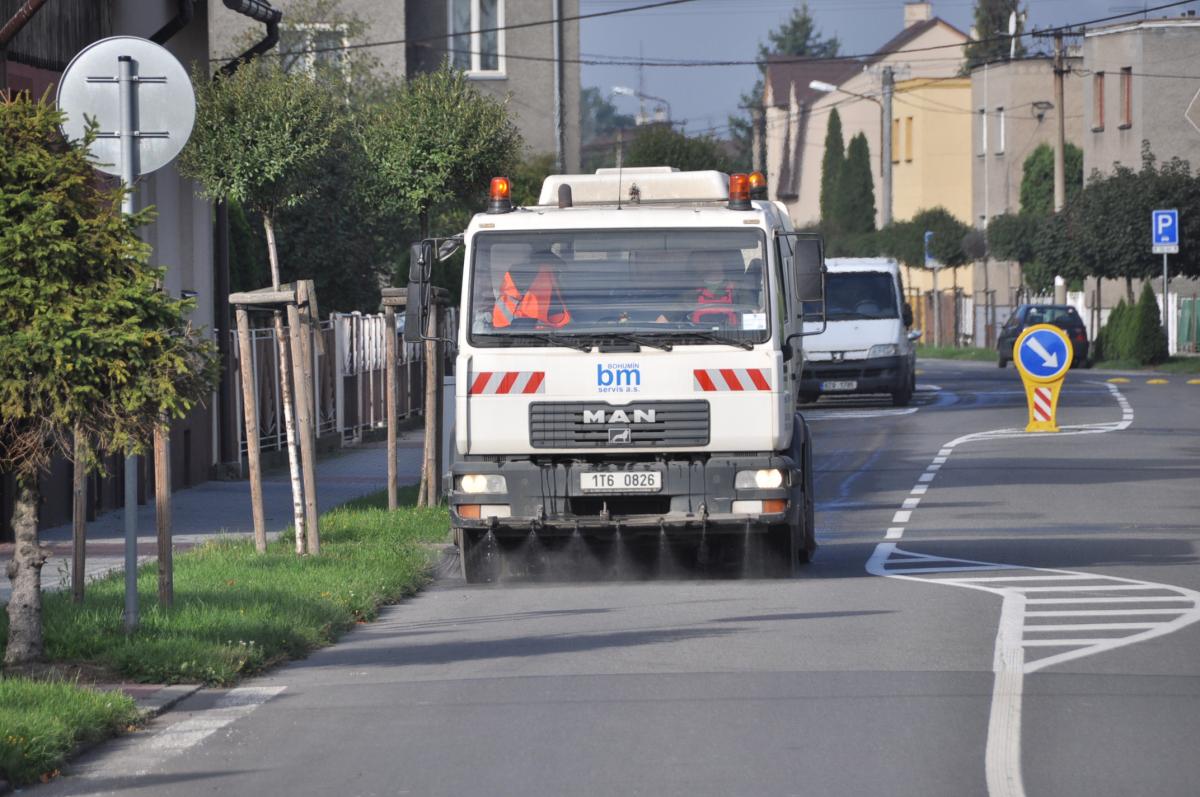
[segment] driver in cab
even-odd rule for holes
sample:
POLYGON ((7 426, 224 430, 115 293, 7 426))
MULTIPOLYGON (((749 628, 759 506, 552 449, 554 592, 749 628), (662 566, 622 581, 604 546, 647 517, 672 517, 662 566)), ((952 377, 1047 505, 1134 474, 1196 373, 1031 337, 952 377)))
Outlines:
MULTIPOLYGON (((688 270, 695 278, 697 287, 682 297, 683 306, 691 308, 673 319, 708 326, 717 326, 729 329, 739 328, 740 315, 734 309, 738 287, 734 274, 741 271, 736 255, 726 252, 714 250, 702 250, 692 253, 688 262, 688 270)), ((655 323, 667 323, 674 320, 664 313, 655 318, 655 323)))
POLYGON ((532 320, 535 329, 559 329, 571 322, 571 315, 563 300, 556 275, 565 263, 553 252, 543 251, 534 254, 529 266, 519 269, 510 269, 504 273, 499 294, 492 311, 492 327, 497 328, 507 328, 519 319, 532 320))

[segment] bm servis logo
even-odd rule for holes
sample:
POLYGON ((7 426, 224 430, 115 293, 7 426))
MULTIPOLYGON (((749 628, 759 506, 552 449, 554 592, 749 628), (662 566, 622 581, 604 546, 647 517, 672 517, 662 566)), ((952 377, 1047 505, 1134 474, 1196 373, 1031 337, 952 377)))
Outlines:
POLYGON ((598 393, 640 393, 641 381, 640 365, 635 362, 598 364, 596 382, 598 393))

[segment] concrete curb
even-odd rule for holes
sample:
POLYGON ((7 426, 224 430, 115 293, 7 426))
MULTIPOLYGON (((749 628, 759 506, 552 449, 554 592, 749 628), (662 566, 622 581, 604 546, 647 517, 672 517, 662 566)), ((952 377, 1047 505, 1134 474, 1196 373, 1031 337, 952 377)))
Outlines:
POLYGON ((146 720, 158 716, 174 707, 178 703, 199 691, 203 687, 198 684, 178 684, 165 686, 147 696, 134 699, 138 709, 146 720))

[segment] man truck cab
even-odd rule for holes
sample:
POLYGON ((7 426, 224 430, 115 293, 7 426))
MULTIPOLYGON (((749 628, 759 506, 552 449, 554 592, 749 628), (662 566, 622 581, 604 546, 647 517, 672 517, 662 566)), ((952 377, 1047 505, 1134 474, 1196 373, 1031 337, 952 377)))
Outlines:
POLYGON ((911 307, 905 302, 898 263, 891 258, 831 258, 826 261, 827 275, 823 332, 814 306, 806 319, 806 328, 815 334, 806 340, 805 364, 800 387, 800 403, 812 403, 821 395, 870 394, 890 394, 895 406, 905 406, 911 401, 915 388, 915 343, 921 332, 907 332, 913 321, 911 307))
MULTIPOLYGON (((782 206, 752 197, 748 176, 643 168, 547 177, 536 207, 512 207, 506 179, 494 179, 488 212, 474 216, 462 237, 465 249, 455 381, 454 449, 447 475, 451 521, 467 581, 492 581, 531 536, 548 548, 579 535, 602 547, 649 534, 666 540, 716 541, 722 534, 762 540, 778 574, 790 574, 815 551, 811 451, 807 425, 794 409, 803 361, 803 303, 822 304, 822 250, 818 237, 794 232, 782 206)), ((408 310, 422 315, 437 242, 414 246, 408 310)), ((406 339, 418 341, 425 325, 420 317, 406 324, 406 339)))

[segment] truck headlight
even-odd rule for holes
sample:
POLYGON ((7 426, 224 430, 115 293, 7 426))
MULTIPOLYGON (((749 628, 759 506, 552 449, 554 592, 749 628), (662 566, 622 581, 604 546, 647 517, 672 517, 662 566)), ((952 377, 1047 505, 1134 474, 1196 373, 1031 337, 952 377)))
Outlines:
POLYGON ((737 472, 735 479, 735 489, 773 489, 782 486, 784 482, 784 475, 781 470, 772 468, 753 471, 749 470, 737 472))
POLYGON ((899 352, 899 348, 897 344, 878 344, 872 346, 868 352, 868 358, 872 359, 874 358, 898 356, 899 352))
POLYGON ((492 474, 472 474, 462 476, 459 482, 461 491, 468 494, 478 494, 482 493, 493 494, 507 492, 506 480, 504 476, 492 474))

